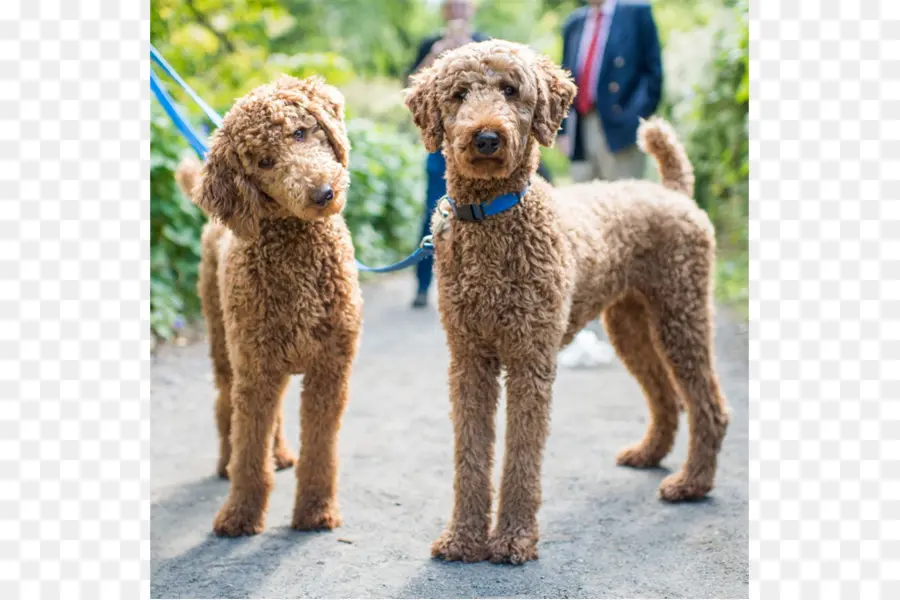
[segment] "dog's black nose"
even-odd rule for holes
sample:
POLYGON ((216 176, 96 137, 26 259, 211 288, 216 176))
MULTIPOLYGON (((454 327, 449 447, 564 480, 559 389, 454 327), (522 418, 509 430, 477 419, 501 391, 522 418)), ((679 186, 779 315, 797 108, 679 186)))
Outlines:
POLYGON ((329 203, 334 197, 334 192, 330 184, 325 184, 316 190, 314 198, 316 205, 323 207, 329 203))
POLYGON ((474 142, 478 153, 485 155, 492 155, 497 151, 500 145, 500 137, 496 132, 490 131, 481 131, 476 134, 474 142))

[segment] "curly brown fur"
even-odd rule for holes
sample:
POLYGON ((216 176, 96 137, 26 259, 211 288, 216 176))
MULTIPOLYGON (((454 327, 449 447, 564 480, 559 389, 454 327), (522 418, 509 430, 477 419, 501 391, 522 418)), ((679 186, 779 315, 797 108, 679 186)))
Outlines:
POLYGON ((340 213, 347 197, 349 144, 343 121, 343 99, 337 91, 316 78, 302 80, 286 77, 257 88, 236 103, 213 138, 207 161, 200 174, 193 162, 183 162, 175 177, 211 219, 203 231, 199 291, 208 328, 217 389, 216 418, 221 440, 219 473, 232 481, 229 495, 214 521, 215 533, 230 536, 262 532, 273 477, 270 459, 274 453, 276 467, 287 467, 295 461, 282 437, 281 398, 291 374, 304 374, 301 402, 301 451, 296 464, 297 490, 292 526, 298 529, 334 528, 341 524, 337 499, 337 436, 348 395, 348 382, 360 335, 362 302, 349 232, 340 213))
MULTIPOLYGON (((499 41, 469 44, 444 56, 415 78, 406 100, 429 151, 441 148, 447 160, 448 193, 459 205, 488 201, 500 194, 522 190, 530 179, 529 191, 516 207, 481 222, 450 221, 435 238, 439 308, 451 355, 449 373, 455 444, 454 510, 446 530, 432 546, 432 555, 452 560, 522 563, 537 557, 541 462, 550 421, 551 390, 556 374, 556 355, 587 323, 602 314, 616 351, 644 389, 652 419, 644 440, 620 453, 618 463, 639 467, 655 466, 671 449, 678 421, 678 396, 682 395, 688 408, 691 436, 689 456, 682 470, 661 482, 660 495, 667 500, 698 498, 712 489, 717 455, 729 419, 713 368, 711 286, 715 248, 712 224, 686 193, 692 185, 691 167, 680 145, 661 121, 644 123, 641 134, 648 150, 659 161, 664 185, 638 181, 578 184, 555 190, 534 174, 540 145, 551 145, 577 89, 568 74, 522 45, 499 41), (506 446, 497 520, 491 532, 491 476, 495 432, 493 422, 499 394, 498 376, 506 368, 507 408, 506 446), (475 133, 489 129, 500 135, 500 149, 486 160, 473 147, 475 133)), ((434 214, 435 232, 443 218, 434 214)))

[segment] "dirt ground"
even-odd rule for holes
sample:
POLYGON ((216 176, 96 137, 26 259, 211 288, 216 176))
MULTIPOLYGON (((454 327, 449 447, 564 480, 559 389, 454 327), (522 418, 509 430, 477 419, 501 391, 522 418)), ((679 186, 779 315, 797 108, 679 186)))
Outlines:
MULTIPOLYGON (((446 378, 447 350, 436 312, 408 310, 413 284, 408 273, 365 286, 365 325, 361 351, 354 370, 351 401, 342 426, 340 499, 344 526, 332 532, 300 533, 289 528, 295 481, 292 469, 277 474, 264 534, 252 538, 220 539, 210 534, 213 516, 227 494, 228 482, 215 477, 217 445, 213 416, 214 391, 205 342, 159 348, 152 370, 151 596, 159 598, 748 598, 748 367, 746 328, 720 311, 717 328, 717 368, 734 414, 721 455, 716 488, 706 501, 675 506, 657 500, 656 489, 662 478, 680 466, 686 454, 687 428, 683 418, 675 450, 658 470, 638 471, 614 466, 615 452, 643 436, 648 412, 638 386, 619 362, 590 370, 560 370, 554 392, 553 422, 544 465, 539 560, 522 566, 446 564, 429 558, 429 547, 450 514, 452 485, 451 436, 446 378)), ((288 438, 297 451, 300 380, 295 377, 285 399, 288 438)), ((499 482, 505 404, 500 405, 495 482, 499 482)))

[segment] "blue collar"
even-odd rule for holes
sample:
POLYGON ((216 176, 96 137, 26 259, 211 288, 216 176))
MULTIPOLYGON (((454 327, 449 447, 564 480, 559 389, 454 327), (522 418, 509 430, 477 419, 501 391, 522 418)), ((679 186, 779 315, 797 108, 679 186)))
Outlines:
POLYGON ((521 192, 515 192, 509 193, 496 197, 489 202, 467 205, 463 205, 457 206, 455 202, 447 195, 447 199, 455 216, 458 220, 474 222, 481 221, 490 216, 499 214, 512 208, 518 204, 526 193, 530 185, 530 181, 521 192))

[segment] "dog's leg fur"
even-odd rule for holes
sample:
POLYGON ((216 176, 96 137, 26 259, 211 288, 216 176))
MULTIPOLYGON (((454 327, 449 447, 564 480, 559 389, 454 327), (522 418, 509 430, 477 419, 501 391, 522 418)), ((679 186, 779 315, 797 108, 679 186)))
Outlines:
POLYGON ((218 535, 234 536, 259 533, 263 530, 268 498, 274 483, 274 476, 271 466, 271 450, 273 446, 274 431, 283 391, 287 384, 287 374, 282 373, 258 374, 236 370, 232 390, 232 413, 231 436, 232 455, 228 467, 231 485, 228 497, 215 518, 213 528, 218 535))
POLYGON ((316 365, 304 375, 303 390, 301 396, 301 440, 300 457, 296 466, 297 488, 292 523, 292 527, 299 530, 332 529, 342 525, 337 499, 338 449, 338 433, 342 415, 348 400, 351 359, 316 365))
POLYGON ((541 501, 541 468, 545 443, 549 432, 552 385, 556 375, 555 347, 548 347, 549 352, 520 357, 507 363, 507 424, 504 462, 497 523, 490 541, 490 558, 492 562, 504 562, 520 564, 537 558, 537 543, 539 536, 537 514, 541 501))
POLYGON ((644 300, 633 295, 620 300, 605 310, 603 317, 605 328, 618 355, 628 369, 641 385, 650 410, 650 422, 644 438, 638 443, 621 451, 616 458, 617 464, 639 468, 656 467, 672 448, 679 423, 678 393, 672 383, 666 367, 655 346, 651 332, 651 324, 644 300))
POLYGON ((684 286, 679 297, 659 295, 656 333, 660 350, 665 357, 687 407, 690 438, 687 459, 680 472, 671 475, 662 481, 659 490, 661 498, 670 502, 702 498, 713 488, 718 454, 729 420, 725 399, 722 395, 713 365, 712 330, 712 311, 710 293, 704 294, 695 287, 684 286))
POLYGON ((278 414, 276 422, 273 450, 274 461, 276 470, 282 470, 292 467, 295 463, 295 458, 286 440, 284 431, 283 418, 283 401, 280 401, 278 414))
MULTIPOLYGON (((198 279, 198 291, 207 328, 211 358, 217 394, 215 405, 215 419, 219 435, 220 445, 217 472, 221 478, 227 478, 227 467, 231 454, 230 432, 231 428, 231 386, 233 377, 227 349, 225 330, 217 277, 218 263, 218 241, 225 229, 215 224, 209 224, 204 227, 201 242, 203 247, 198 279)), ((187 169, 179 167, 179 174, 187 169)))
POLYGON ((495 436, 495 418, 500 389, 499 381, 500 369, 499 359, 489 353, 454 348, 451 341, 451 364, 449 370, 450 393, 454 434, 454 504, 451 520, 445 530, 431 546, 432 557, 476 563, 487 558, 487 544, 491 521, 491 481, 495 436))

